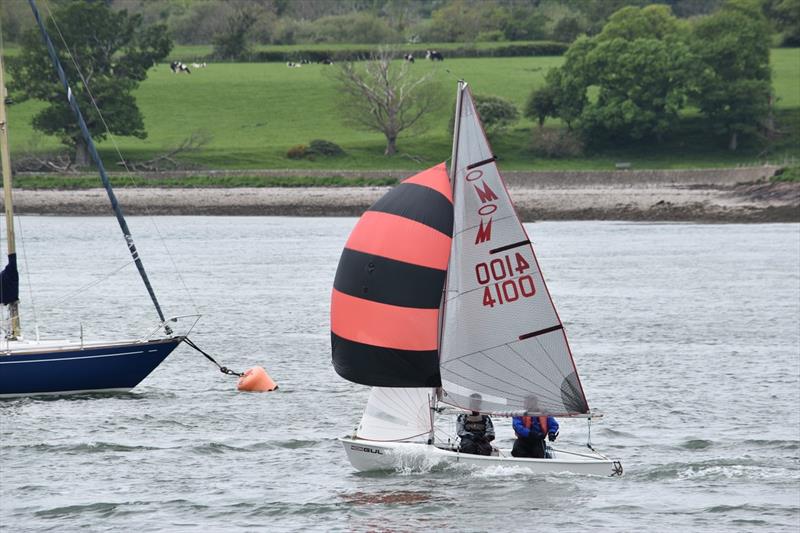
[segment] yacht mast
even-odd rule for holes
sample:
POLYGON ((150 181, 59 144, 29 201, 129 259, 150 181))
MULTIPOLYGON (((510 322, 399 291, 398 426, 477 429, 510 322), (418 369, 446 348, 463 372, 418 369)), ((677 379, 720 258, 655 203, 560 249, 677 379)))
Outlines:
MULTIPOLYGON (((2 54, 3 50, 0 50, 0 155, 2 159, 2 170, 7 241, 9 264, 4 273, 18 279, 16 268, 15 238, 14 231, 12 192, 12 179, 8 138, 8 125, 5 105, 6 91, 4 76, 4 68, 2 54)), ((10 318, 10 338, 15 339, 20 335, 20 325, 18 307, 18 295, 14 294, 13 300, 7 304, 10 318)))

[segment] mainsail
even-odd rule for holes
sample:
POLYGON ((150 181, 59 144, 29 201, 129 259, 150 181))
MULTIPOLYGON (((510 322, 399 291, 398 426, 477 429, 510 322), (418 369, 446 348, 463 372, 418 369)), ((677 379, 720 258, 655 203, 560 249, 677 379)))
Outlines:
POLYGON ((440 385, 438 350, 439 310, 446 274, 453 222, 453 210, 451 190, 444 164, 440 164, 407 179, 378 200, 360 219, 347 241, 337 269, 331 301, 331 329, 333 366, 341 376, 356 383, 386 387, 436 387, 440 385))
POLYGON ((589 409, 577 373, 561 322, 552 303, 528 236, 518 217, 496 165, 468 88, 459 91, 460 102, 454 153, 454 222, 452 246, 448 269, 440 358, 443 402, 462 408, 470 407, 470 396, 478 393, 482 399, 480 411, 507 415, 525 412, 566 416, 587 413, 589 409))

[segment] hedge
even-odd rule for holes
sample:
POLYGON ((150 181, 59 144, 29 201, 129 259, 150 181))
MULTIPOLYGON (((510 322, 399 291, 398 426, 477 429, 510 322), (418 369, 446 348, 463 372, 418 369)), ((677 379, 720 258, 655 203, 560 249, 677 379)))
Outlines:
MULTIPOLYGON (((299 62, 304 60, 314 63, 329 59, 335 62, 364 60, 378 49, 374 46, 354 46, 353 48, 329 50, 319 49, 301 49, 273 51, 269 50, 257 51, 238 61, 253 62, 299 62)), ((474 46, 466 45, 450 48, 442 48, 439 50, 446 58, 497 57, 546 56, 559 56, 564 54, 570 45, 564 43, 549 41, 542 41, 531 43, 517 44, 511 43, 489 48, 479 48, 474 46)), ((416 59, 424 60, 427 48, 414 45, 410 46, 397 47, 398 56, 408 53, 413 54, 416 59)), ((210 61, 220 61, 211 53, 203 59, 210 61)))

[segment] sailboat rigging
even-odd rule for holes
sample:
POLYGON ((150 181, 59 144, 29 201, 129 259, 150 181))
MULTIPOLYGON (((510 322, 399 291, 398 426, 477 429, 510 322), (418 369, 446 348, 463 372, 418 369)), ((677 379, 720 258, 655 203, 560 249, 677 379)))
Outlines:
MULTIPOLYGON (((105 170, 52 43, 33 0, 29 0, 34 17, 89 151, 99 171, 101 179, 130 253, 159 318, 159 330, 164 330, 165 336, 155 337, 156 330, 141 339, 130 340, 85 342, 82 337, 79 341, 24 341, 20 334, 18 303, 18 277, 16 262, 13 216, 12 180, 7 136, 8 130, 4 98, 0 99, 0 133, 8 250, 8 264, 2 274, 2 303, 8 305, 11 323, 0 353, 0 398, 39 394, 57 394, 106 391, 127 391, 134 387, 148 375, 185 339, 185 335, 175 335, 170 325, 182 318, 194 318, 188 330, 192 328, 198 317, 194 315, 166 318, 157 299, 105 170)), ((0 95, 5 93, 2 64, 0 57, 0 95)))
POLYGON ((388 469, 416 459, 466 463, 481 466, 508 464, 540 472, 563 471, 603 475, 621 475, 622 465, 595 452, 588 454, 560 450, 556 459, 513 458, 498 448, 493 456, 465 455, 450 443, 438 441, 434 423, 440 405, 498 416, 533 416, 592 417, 562 325, 546 286, 530 240, 517 215, 486 138, 470 90, 465 82, 459 82, 450 173, 443 163, 411 177, 387 193, 361 217, 345 246, 334 283, 331 307, 332 353, 334 369, 347 380, 373 386, 362 420, 352 436, 341 439, 351 463, 359 470, 388 469))

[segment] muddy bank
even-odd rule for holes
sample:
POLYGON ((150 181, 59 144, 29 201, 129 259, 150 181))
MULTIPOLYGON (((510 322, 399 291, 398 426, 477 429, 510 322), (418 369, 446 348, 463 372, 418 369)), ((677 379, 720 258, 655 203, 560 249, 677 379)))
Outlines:
MULTIPOLYGON (((559 186, 552 184, 537 187, 511 182, 508 189, 524 221, 547 220, 605 220, 725 222, 800 222, 800 183, 777 183, 759 182, 746 184, 648 183, 626 183, 559 186)), ((213 215, 358 216, 387 191, 388 187, 306 188, 163 189, 155 188, 121 189, 116 192, 125 212, 132 215, 213 215)), ((19 190, 15 192, 15 207, 19 214, 64 215, 106 215, 111 212, 103 189, 76 191, 19 190)))

